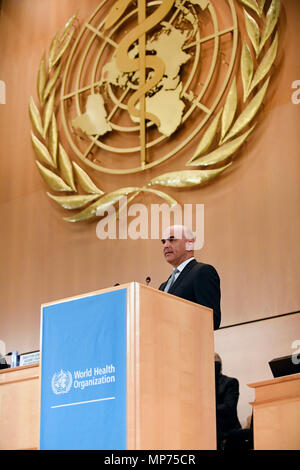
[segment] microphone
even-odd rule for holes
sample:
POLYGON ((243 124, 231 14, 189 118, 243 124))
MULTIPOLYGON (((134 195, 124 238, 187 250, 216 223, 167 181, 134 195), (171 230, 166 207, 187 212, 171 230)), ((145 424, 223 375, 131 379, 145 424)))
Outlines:
POLYGON ((114 286, 119 286, 120 284, 121 283, 118 283, 114 284, 114 286))
POLYGON ((151 281, 151 279, 148 275, 146 278, 146 284, 149 285, 151 281))

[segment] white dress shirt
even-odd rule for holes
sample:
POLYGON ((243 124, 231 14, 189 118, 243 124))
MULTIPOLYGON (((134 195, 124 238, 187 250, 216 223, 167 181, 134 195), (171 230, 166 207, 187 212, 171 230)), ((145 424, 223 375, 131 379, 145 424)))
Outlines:
POLYGON ((192 257, 190 258, 189 258, 181 263, 178 267, 173 269, 177 269, 179 272, 176 273, 175 278, 175 282, 176 280, 187 264, 194 259, 196 258, 192 257))

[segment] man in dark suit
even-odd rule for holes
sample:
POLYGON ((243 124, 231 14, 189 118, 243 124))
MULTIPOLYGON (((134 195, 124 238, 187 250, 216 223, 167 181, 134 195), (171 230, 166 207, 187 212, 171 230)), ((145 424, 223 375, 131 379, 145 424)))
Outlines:
POLYGON ((184 226, 177 225, 169 227, 164 233, 162 239, 163 247, 163 251, 166 261, 172 265, 174 269, 172 274, 168 280, 160 285, 159 290, 161 290, 182 298, 202 305, 213 309, 214 319, 214 329, 218 329, 220 324, 221 319, 220 300, 221 296, 220 291, 220 280, 217 272, 215 268, 208 264, 197 262, 194 257, 194 236, 191 230, 184 226))
POLYGON ((241 426, 237 414, 237 405, 239 397, 239 381, 235 378, 229 377, 222 374, 222 362, 220 356, 215 353, 215 377, 216 397, 217 443, 217 448, 220 450, 224 449, 224 442, 236 431, 241 430, 241 426))

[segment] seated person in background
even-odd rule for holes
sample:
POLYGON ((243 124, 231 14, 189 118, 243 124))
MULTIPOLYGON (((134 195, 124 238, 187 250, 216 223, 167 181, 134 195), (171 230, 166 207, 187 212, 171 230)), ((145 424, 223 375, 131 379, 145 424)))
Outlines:
POLYGON ((215 353, 215 374, 216 396, 216 408, 217 430, 217 448, 221 451, 224 447, 224 442, 231 432, 242 428, 241 427, 237 414, 237 406, 239 395, 239 381, 235 378, 228 377, 222 374, 222 362, 220 356, 215 353))

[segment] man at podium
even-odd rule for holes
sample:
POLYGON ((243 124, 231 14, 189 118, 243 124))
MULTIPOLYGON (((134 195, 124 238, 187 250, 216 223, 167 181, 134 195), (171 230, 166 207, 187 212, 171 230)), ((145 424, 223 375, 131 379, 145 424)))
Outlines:
POLYGON ((221 319, 220 300, 221 296, 220 289, 220 278, 215 268, 208 264, 197 262, 194 256, 194 234, 188 227, 180 225, 169 226, 164 232, 162 237, 163 251, 164 256, 167 262, 173 266, 173 272, 167 281, 160 285, 159 290, 161 290, 182 298, 213 309, 214 317, 214 330, 218 329, 220 324, 221 319))

